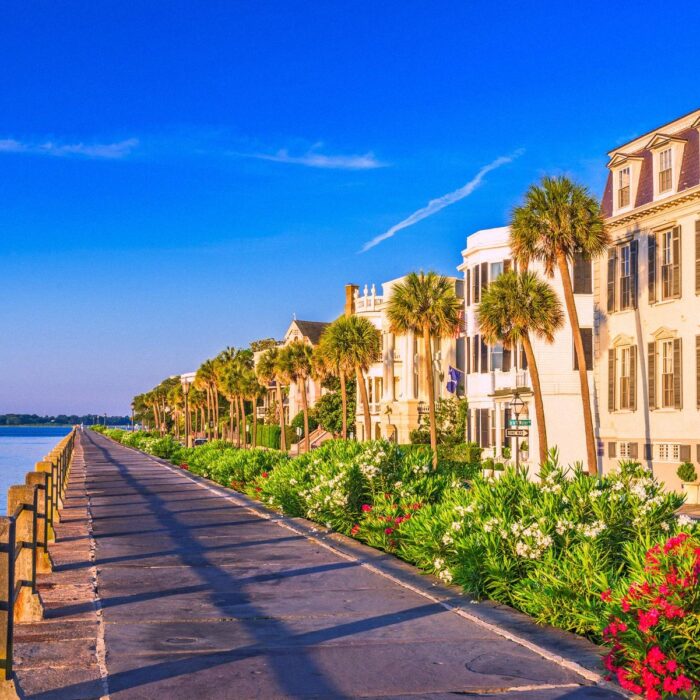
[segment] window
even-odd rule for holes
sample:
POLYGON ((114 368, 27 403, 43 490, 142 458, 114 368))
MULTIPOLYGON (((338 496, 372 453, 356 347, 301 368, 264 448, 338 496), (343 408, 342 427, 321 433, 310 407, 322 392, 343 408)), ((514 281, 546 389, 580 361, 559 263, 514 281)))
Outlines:
POLYGON ((502 274, 504 270, 503 263, 502 261, 494 263, 491 263, 490 268, 490 280, 492 281, 502 274))
POLYGON ((630 168, 626 167, 618 171, 618 208, 624 208, 630 204, 630 168))
POLYGON ((631 307, 631 265, 630 244, 620 246, 619 266, 620 265, 619 273, 620 285, 620 309, 626 309, 631 307))
POLYGON ((670 147, 659 153, 659 172, 658 189, 659 193, 670 191, 672 188, 672 151, 670 147))
POLYGON ((657 445, 658 459, 661 461, 672 462, 670 461, 676 462, 680 461, 681 445, 672 443, 661 443, 657 445))
POLYGON ((681 239, 681 228, 677 226, 657 234, 652 234, 648 241, 648 270, 649 304, 658 301, 657 294, 657 266, 660 262, 660 272, 661 284, 660 295, 661 301, 681 297, 681 267, 680 263, 681 239))
POLYGON ((629 410, 634 409, 633 390, 634 381, 632 373, 633 367, 636 363, 633 359, 633 347, 620 348, 620 410, 629 410))
POLYGON ((584 255, 581 251, 577 251, 574 255, 573 266, 573 286, 575 294, 592 294, 592 265, 591 260, 584 255))
POLYGON ((487 408, 483 409, 479 408, 475 410, 475 431, 478 444, 483 448, 490 447, 490 437, 491 435, 489 423, 490 415, 490 410, 487 408))
POLYGON ((638 456, 638 443, 634 442, 618 442, 619 454, 620 458, 632 459, 636 459, 638 456))
MULTIPOLYGON (((592 354, 592 348, 593 328, 580 328, 583 343, 584 355, 587 370, 589 371, 593 369, 592 354)), ((579 368, 578 357, 574 346, 574 358, 573 369, 578 370, 579 368)))
POLYGON ((491 370, 503 370, 503 348, 502 344, 498 343, 490 348, 490 352, 491 370))
POLYGON ((608 351, 608 405, 609 411, 622 410, 636 410, 636 381, 637 365, 636 346, 626 346, 617 349, 613 348, 608 351))
POLYGON ((608 252, 607 310, 611 312, 629 309, 637 307, 638 275, 638 241, 634 239, 612 247, 608 252))
POLYGON ((673 340, 665 340, 660 343, 662 394, 662 407, 674 407, 674 355, 673 340))
POLYGON ((473 301, 477 305, 480 301, 480 291, 481 287, 480 282, 480 268, 477 264, 473 269, 472 275, 473 283, 473 291, 472 295, 473 301))

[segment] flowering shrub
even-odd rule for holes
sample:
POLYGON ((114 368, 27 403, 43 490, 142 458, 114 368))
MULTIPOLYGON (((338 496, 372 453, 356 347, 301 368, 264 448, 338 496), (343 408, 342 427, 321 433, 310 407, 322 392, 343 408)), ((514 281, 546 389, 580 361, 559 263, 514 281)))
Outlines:
POLYGON ((614 590, 606 589, 601 595, 609 613, 609 622, 602 634, 612 649, 605 658, 605 666, 624 688, 643 695, 647 700, 657 700, 663 697, 696 694, 700 689, 700 538, 682 532, 648 548, 644 557, 643 569, 629 581, 620 581, 614 590))

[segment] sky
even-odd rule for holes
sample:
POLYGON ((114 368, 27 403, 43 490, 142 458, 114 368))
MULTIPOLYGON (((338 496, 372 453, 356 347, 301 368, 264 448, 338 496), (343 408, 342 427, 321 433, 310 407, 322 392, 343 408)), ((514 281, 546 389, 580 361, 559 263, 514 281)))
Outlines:
POLYGON ((468 234, 479 229, 504 225, 528 186, 544 174, 570 174, 600 196, 605 180, 606 151, 700 106, 698 38, 688 28, 700 26, 700 4, 681 0, 670 13, 649 2, 495 2, 394 0, 343 2, 236 0, 56 2, 5 2, 0 30, 0 354, 0 412, 127 414, 132 396, 157 384, 162 378, 190 370, 228 345, 244 346, 256 338, 282 337, 291 319, 332 320, 342 311, 345 283, 378 284, 420 268, 455 275, 468 234))

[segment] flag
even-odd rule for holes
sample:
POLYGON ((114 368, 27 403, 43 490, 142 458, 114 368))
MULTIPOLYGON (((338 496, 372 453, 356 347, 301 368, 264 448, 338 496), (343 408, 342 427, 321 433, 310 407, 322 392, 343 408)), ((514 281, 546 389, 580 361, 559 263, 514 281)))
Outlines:
POLYGON ((456 393, 458 387, 459 381, 459 376, 462 372, 458 369, 453 367, 450 365, 448 369, 448 380, 446 384, 446 390, 450 393, 456 393))

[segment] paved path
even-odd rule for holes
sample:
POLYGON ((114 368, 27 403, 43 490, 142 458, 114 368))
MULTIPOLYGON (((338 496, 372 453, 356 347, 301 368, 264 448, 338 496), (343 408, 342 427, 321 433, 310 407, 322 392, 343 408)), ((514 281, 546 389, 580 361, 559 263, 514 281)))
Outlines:
POLYGON ((48 653, 25 632, 18 682, 29 698, 93 697, 175 699, 216 698, 448 698, 456 694, 525 700, 615 698, 616 693, 592 686, 579 674, 445 608, 429 598, 280 522, 267 520, 246 506, 245 502, 89 431, 81 436, 68 498, 66 524, 72 503, 77 524, 92 529, 89 538, 73 533, 75 554, 66 542, 50 588, 66 590, 51 602, 47 621, 25 628, 55 643, 55 649, 72 649, 73 669, 61 661, 40 669, 35 656, 48 653), (74 640, 60 643, 58 630, 72 627, 74 640))

